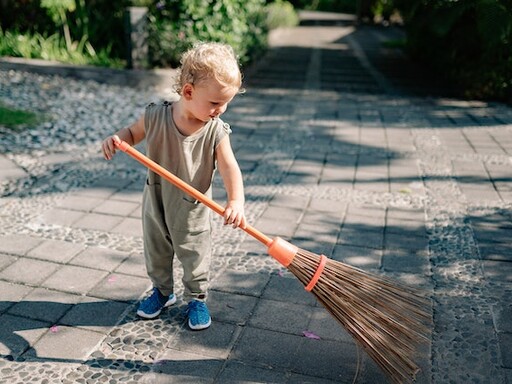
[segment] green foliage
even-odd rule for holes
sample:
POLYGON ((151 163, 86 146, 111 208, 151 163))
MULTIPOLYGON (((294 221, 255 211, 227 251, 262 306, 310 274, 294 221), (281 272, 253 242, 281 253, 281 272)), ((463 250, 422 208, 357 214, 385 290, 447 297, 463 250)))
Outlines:
POLYGON ((370 8, 372 13, 373 13, 374 18, 376 16, 381 18, 385 20, 389 20, 391 16, 394 12, 395 8, 393 0, 376 0, 371 4, 370 8))
POLYGON ((121 68, 125 65, 121 59, 112 59, 108 48, 95 52, 85 39, 74 43, 71 50, 67 48, 60 34, 55 33, 49 36, 45 36, 36 33, 32 34, 27 33, 23 34, 8 31, 4 32, 0 28, 0 56, 6 56, 52 60, 67 63, 81 65, 91 65, 121 68))
POLYGON ((405 19, 408 37, 408 49, 412 56, 429 63, 441 73, 445 74, 463 88, 467 97, 475 98, 504 100, 511 97, 512 89, 512 0, 467 0, 461 1, 439 0, 394 0, 405 19))
POLYGON ((106 1, 102 0, 1 0, 0 5, 0 24, 3 30, 23 35, 31 35, 51 36, 55 34, 63 34, 67 48, 71 50, 85 40, 87 51, 96 51, 98 56, 103 56, 107 51, 116 62, 125 57, 125 49, 123 15, 126 6, 131 5, 129 0, 106 1))
POLYGON ((148 6, 150 11, 149 40, 152 66, 176 66, 182 52, 198 41, 221 41, 231 44, 239 56, 242 64, 246 64, 261 53, 266 48, 268 28, 266 22, 265 0, 117 0, 113 1, 95 0, 0 0, 0 22, 3 30, 0 43, 0 54, 33 58, 46 58, 76 64, 108 65, 117 67, 125 57, 126 52, 124 16, 127 6, 148 6))
POLYGON ((26 111, 7 107, 4 105, 0 104, 0 125, 14 130, 20 130, 24 127, 29 126, 33 126, 37 124, 43 120, 43 118, 31 112, 26 111))
POLYGON ((65 12, 74 12, 76 8, 75 0, 41 0, 41 7, 46 9, 53 20, 57 25, 63 24, 63 19, 66 19, 65 12))
POLYGON ((154 66, 177 66, 182 53, 198 41, 217 41, 230 44, 238 54, 242 64, 247 63, 264 49, 267 39, 267 32, 265 25, 264 0, 219 0, 215 1, 205 0, 166 0, 160 1, 150 8, 150 44, 151 60, 154 66))
POLYGON ((266 26, 269 30, 278 28, 279 27, 293 27, 299 24, 299 17, 292 4, 285 0, 276 0, 266 6, 266 26))

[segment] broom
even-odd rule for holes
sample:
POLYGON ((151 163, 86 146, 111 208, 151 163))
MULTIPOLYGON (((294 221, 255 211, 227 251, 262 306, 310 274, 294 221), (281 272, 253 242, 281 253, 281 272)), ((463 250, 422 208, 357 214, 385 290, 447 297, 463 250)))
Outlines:
MULTIPOLYGON (((422 342, 428 341, 430 314, 430 300, 422 295, 420 291, 395 282, 388 278, 368 273, 360 269, 299 248, 279 237, 272 239, 248 224, 243 230, 268 248, 268 253, 299 279, 305 286, 306 290, 313 293, 317 299, 348 332, 394 383, 412 382, 420 369, 413 359, 416 347, 422 342)), ((220 215, 224 215, 224 208, 123 141, 114 143, 118 148, 189 195, 193 197, 220 215)))

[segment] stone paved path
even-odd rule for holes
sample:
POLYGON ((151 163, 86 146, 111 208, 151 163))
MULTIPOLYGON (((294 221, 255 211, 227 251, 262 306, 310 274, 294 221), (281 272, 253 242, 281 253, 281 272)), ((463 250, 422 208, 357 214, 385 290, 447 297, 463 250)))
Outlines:
MULTIPOLYGON (((303 13, 303 26, 274 33, 270 53, 246 74, 246 93, 237 97, 224 116, 234 129, 232 141, 244 174, 249 222, 269 236, 282 236, 302 248, 429 290, 433 298, 432 343, 420 353, 418 383, 512 383, 512 248, 509 240, 512 227, 512 108, 502 104, 456 100, 451 89, 411 63, 399 50, 383 47, 382 42, 403 38, 401 29, 363 26, 356 28, 345 15, 303 13)), ((0 102, 48 114, 49 121, 20 135, 0 127, 0 295, 0 382, 17 383, 383 383, 387 379, 331 317, 304 291, 297 280, 268 256, 262 244, 215 221, 215 248, 210 305, 214 322, 209 331, 190 332, 184 324, 181 300, 155 320, 141 321, 134 314, 134 309, 149 287, 141 255, 140 198, 146 170, 122 153, 109 163, 99 157, 99 140, 139 115, 146 103, 165 96, 165 87, 128 86, 38 73, 37 67, 26 73, 22 64, 0 63, 0 102), (320 336, 320 341, 303 337, 306 330, 320 336)), ((215 180, 215 199, 221 203, 225 197, 220 179, 215 180)))

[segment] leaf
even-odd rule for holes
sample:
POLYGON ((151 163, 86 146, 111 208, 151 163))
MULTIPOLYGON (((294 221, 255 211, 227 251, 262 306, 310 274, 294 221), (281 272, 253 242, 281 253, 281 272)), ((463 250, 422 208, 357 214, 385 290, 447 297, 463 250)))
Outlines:
POLYGON ((310 339, 319 340, 321 339, 320 336, 319 336, 312 332, 307 330, 306 330, 302 332, 305 337, 310 339))

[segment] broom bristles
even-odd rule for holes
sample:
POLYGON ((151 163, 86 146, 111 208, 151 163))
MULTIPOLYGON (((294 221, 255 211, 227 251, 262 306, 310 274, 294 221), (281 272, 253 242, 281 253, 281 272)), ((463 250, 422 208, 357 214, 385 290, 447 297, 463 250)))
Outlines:
MULTIPOLYGON (((355 267, 333 260, 329 258, 320 277, 311 292, 338 321, 387 375, 394 383, 412 382, 420 369, 413 359, 418 345, 428 340, 431 318, 431 302, 421 291, 395 282, 388 278, 372 274, 355 267)), ((308 285, 317 270, 321 256, 300 248, 288 268, 304 285, 308 285)))

